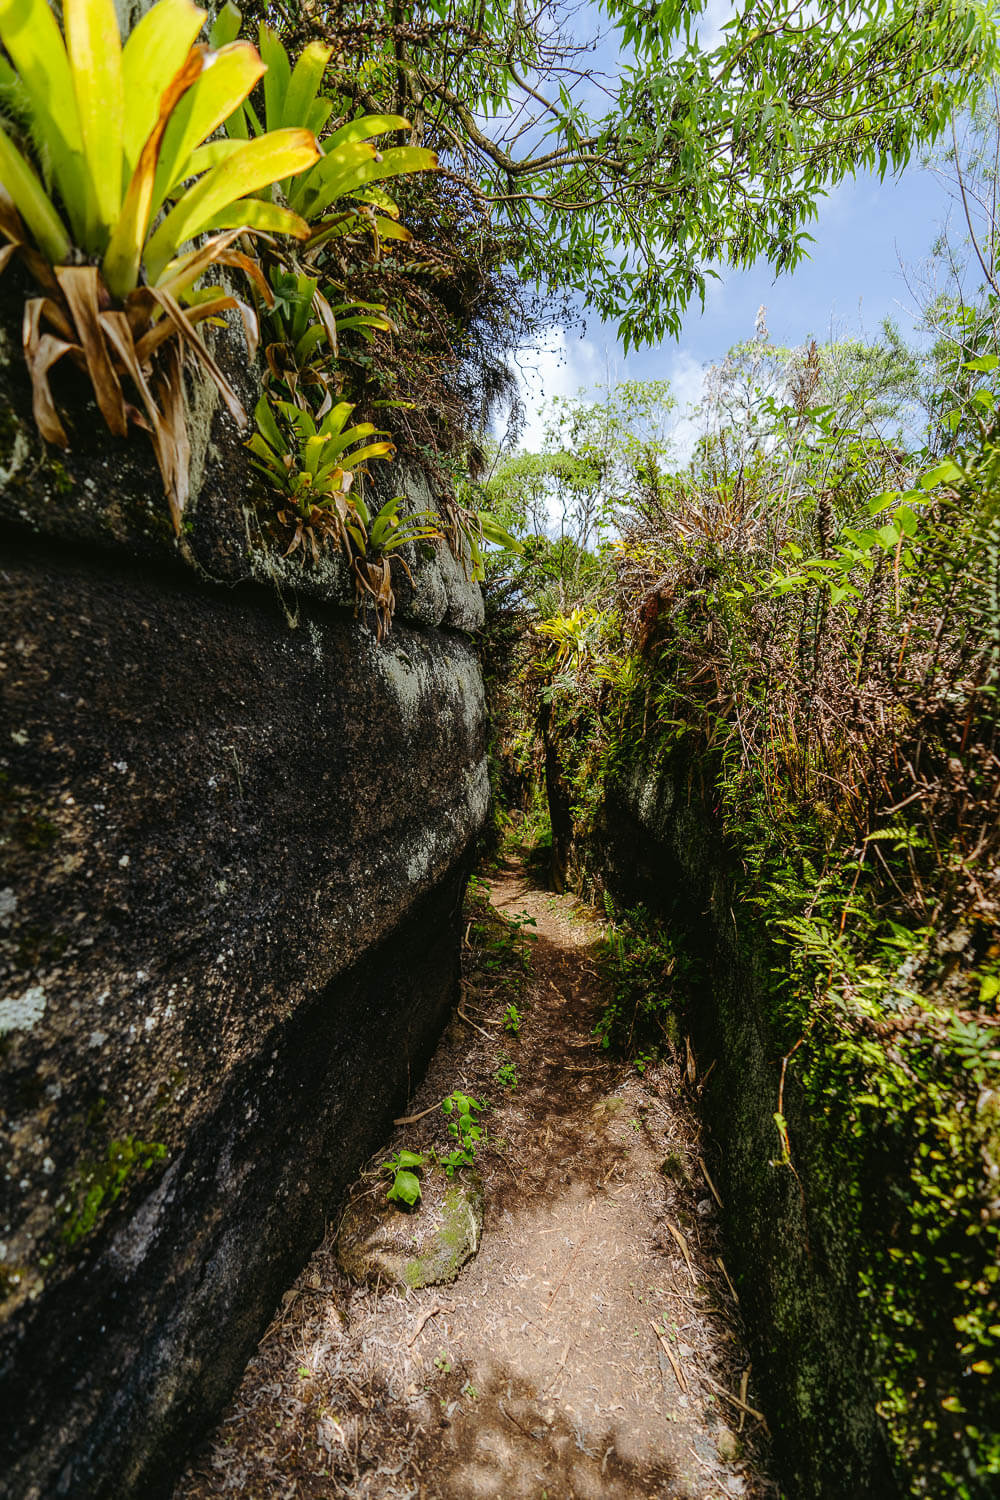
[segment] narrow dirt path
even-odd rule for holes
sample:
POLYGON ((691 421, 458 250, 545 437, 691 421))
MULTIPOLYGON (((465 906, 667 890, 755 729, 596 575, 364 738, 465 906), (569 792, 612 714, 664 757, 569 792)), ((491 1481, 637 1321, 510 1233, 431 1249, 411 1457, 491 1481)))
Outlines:
POLYGON ((590 909, 540 888, 512 861, 489 880, 489 900, 509 927, 492 926, 482 906, 470 908, 463 1019, 453 1021, 407 1114, 423 1117, 398 1129, 384 1151, 448 1146, 438 1102, 455 1087, 488 1099, 488 1144, 476 1157, 487 1199, 481 1247, 452 1285, 416 1292, 352 1287, 337 1267, 335 1226, 291 1289, 216 1434, 177 1487, 175 1500, 238 1494, 248 1500, 340 1496, 419 1500, 713 1500, 774 1495, 763 1470, 764 1428, 746 1380, 737 1309, 721 1255, 714 1192, 705 1172, 686 1059, 652 1065, 642 1074, 598 1051, 591 1032, 600 1010, 599 921, 590 909), (503 1025, 511 1003, 521 1020, 516 1036, 503 1025), (518 958, 531 949, 526 973, 518 958))

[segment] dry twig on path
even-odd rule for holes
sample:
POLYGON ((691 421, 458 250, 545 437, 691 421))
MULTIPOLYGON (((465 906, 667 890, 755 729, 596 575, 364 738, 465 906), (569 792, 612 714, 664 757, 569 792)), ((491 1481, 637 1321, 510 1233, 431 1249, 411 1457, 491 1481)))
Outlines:
POLYGON ((664 1335, 653 1321, 650 1321, 650 1326, 653 1330, 670 1364, 679 1388, 685 1394, 688 1390, 688 1385, 682 1369, 679 1362, 670 1348, 664 1335))
POLYGON ((666 1220, 667 1228, 682 1251, 693 1285, 697 1286, 697 1280, 687 1242, 682 1232, 670 1222, 666 1220))
POLYGON ((767 1432, 769 1430, 764 1415, 741 1399, 733 1395, 706 1373, 702 1370, 701 1377, 719 1396, 762 1424, 767 1432))
POLYGON ((725 1279, 730 1292, 735 1303, 739 1304, 739 1297, 729 1275, 721 1256, 716 1256, 717 1263, 725 1279))
POLYGON ((396 1118, 393 1122, 394 1126, 400 1126, 413 1124, 440 1108, 443 1101, 439 1101, 416 1114, 411 1116, 396 1118))
POLYGON ((723 1207, 722 1199, 710 1175, 703 1158, 699 1157, 698 1163, 707 1184, 719 1207, 723 1207))
POLYGON ((495 1039, 481 1026, 477 1022, 473 1021, 463 1009, 460 1004, 456 1010, 457 1017, 484 1036, 487 1040, 492 1042, 495 1039))
POLYGON ((438 1314, 450 1310, 438 1301, 421 1315, 413 1332, 407 1342, 407 1347, 412 1347, 422 1332, 428 1321, 438 1314))

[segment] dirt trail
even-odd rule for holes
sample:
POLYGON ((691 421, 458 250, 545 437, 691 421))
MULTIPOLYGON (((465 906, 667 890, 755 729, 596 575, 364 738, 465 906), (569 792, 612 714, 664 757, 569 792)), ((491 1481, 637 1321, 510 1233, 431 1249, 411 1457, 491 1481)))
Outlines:
MULTIPOLYGON (((596 1051, 591 1029, 601 1006, 594 952, 601 930, 593 911, 536 887, 518 864, 508 864, 488 883, 494 909, 536 935, 528 973, 519 982, 495 957, 502 945, 470 950, 464 989, 467 1021, 453 1022, 408 1113, 414 1116, 458 1087, 489 1099, 489 1144, 477 1157, 488 1204, 480 1251, 452 1285, 413 1292, 355 1288, 339 1273, 334 1254, 336 1224, 289 1293, 216 1434, 177 1487, 174 1500, 238 1494, 246 1500, 339 1496, 424 1500, 673 1500, 772 1496, 762 1465, 763 1424, 753 1413, 736 1307, 722 1261, 714 1202, 681 1060, 652 1065, 643 1074, 596 1051), (516 1038, 501 1029, 506 1006, 514 1002, 523 1018, 516 1038)), ((396 1132, 386 1149, 447 1146, 439 1110, 396 1132)))

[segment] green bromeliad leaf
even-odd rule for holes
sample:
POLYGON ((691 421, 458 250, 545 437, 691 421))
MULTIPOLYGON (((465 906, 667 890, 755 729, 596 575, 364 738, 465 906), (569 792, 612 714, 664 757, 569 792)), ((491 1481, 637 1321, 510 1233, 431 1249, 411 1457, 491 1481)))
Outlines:
MULTIPOLYGON (((321 143, 322 155, 312 169, 280 184, 291 209, 312 221, 322 216, 341 198, 359 195, 368 183, 437 167, 436 153, 419 147, 395 147, 381 152, 373 143, 373 137, 411 129, 409 120, 398 114, 372 114, 347 121, 321 143)), ((232 137, 256 136, 266 129, 308 128, 318 135, 326 125, 334 105, 319 93, 333 49, 324 43, 310 42, 293 66, 277 31, 263 23, 259 30, 259 51, 267 70, 264 77, 264 125, 248 105, 235 110, 226 120, 226 130, 232 137)), ((213 31, 213 39, 232 38, 238 31, 240 16, 234 5, 227 3, 213 31)), ((396 216, 391 200, 385 200, 385 213, 396 216)), ((386 237, 406 238, 405 232, 389 230, 386 237)))
MULTIPOLYGON (((273 132, 245 142, 205 143, 219 125, 241 107, 266 67, 251 43, 230 41, 216 53, 195 44, 206 14, 189 0, 158 0, 122 46, 113 0, 64 0, 62 32, 47 0, 0 0, 0 39, 10 63, 3 61, 0 82, 17 97, 24 135, 0 125, 0 180, 39 250, 53 266, 67 262, 74 246, 90 260, 100 257, 107 286, 120 299, 136 288, 142 269, 154 285, 186 242, 207 230, 246 227, 306 237, 305 221, 287 209, 251 196, 314 165, 320 156, 312 133, 302 128, 273 132), (155 231, 149 232, 162 206, 183 182, 190 182, 155 231)), ((311 56, 301 77, 305 90, 317 60, 311 56)))
MULTIPOLYGON (((283 176, 303 170, 314 162, 317 154, 314 139, 309 132, 301 130, 280 130, 241 144, 238 150, 228 155, 186 191, 156 230, 147 244, 145 254, 148 273, 155 281, 182 244, 205 230, 221 227, 225 220, 232 221, 234 206, 239 200, 283 176)), ((309 228, 300 221, 303 237, 309 228)), ((240 217, 241 209, 235 209, 236 217, 240 217)))

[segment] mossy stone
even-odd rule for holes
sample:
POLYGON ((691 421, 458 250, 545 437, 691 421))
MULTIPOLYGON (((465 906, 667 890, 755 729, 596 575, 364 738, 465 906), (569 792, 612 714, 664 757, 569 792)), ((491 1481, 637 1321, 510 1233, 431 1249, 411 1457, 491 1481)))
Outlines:
POLYGON ((453 1281, 462 1267, 478 1251, 483 1221, 483 1195, 481 1179, 475 1172, 464 1171, 450 1180, 439 1172, 431 1172, 423 1179, 421 1203, 412 1212, 401 1209, 387 1199, 382 1188, 355 1199, 348 1208, 337 1240, 337 1255, 342 1271, 356 1283, 377 1282, 415 1289, 453 1281))

